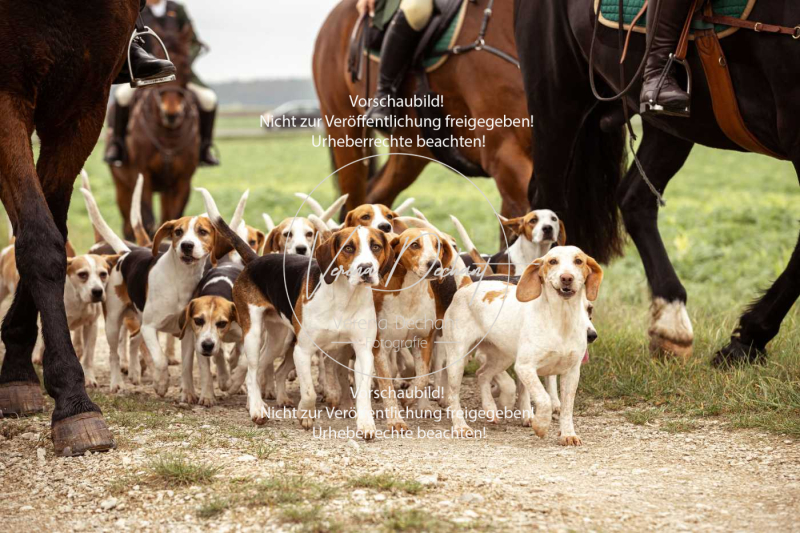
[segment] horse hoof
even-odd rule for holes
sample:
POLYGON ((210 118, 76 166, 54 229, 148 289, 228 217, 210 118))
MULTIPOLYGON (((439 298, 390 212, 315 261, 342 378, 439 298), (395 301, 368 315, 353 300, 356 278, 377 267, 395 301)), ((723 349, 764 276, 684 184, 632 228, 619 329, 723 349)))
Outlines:
POLYGON ((651 334, 650 339, 650 353, 655 358, 665 359, 676 358, 685 362, 689 360, 693 354, 693 346, 692 342, 688 342, 671 340, 656 334, 651 334))
POLYGON ((730 343, 715 354, 711 361, 712 366, 716 368, 728 368, 745 364, 764 364, 766 361, 766 352, 752 344, 743 343, 738 337, 733 337, 730 343))
POLYGON ((33 415, 44 411, 44 399, 42 394, 40 384, 31 382, 9 382, 11 383, 0 384, 0 419, 4 416, 15 416, 20 417, 33 415))
POLYGON ((107 451, 117 447, 113 437, 105 422, 101 413, 95 412, 88 412, 72 416, 54 423, 52 427, 52 438, 55 452, 57 456, 81 456, 88 451, 95 452, 107 451))

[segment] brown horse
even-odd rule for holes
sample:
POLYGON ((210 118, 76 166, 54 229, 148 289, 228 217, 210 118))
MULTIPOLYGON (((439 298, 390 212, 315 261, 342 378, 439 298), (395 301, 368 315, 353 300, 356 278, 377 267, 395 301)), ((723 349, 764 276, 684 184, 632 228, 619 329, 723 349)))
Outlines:
MULTIPOLYGON (((461 56, 452 56, 440 67, 429 74, 430 85, 433 92, 444 96, 444 114, 456 117, 495 117, 526 118, 527 112, 521 74, 515 65, 489 53, 474 50, 461 56)), ((366 97, 366 80, 353 83, 347 71, 348 48, 350 36, 359 19, 354 0, 344 0, 332 10, 321 29, 316 42, 313 63, 314 79, 323 117, 344 118, 361 114, 365 110, 351 105, 351 96, 366 97)), ((461 153, 471 164, 494 178, 503 201, 501 213, 507 217, 524 215, 529 209, 526 193, 533 166, 531 156, 531 132, 526 128, 479 129, 453 128, 454 136, 479 139, 485 135, 485 146, 481 148, 462 148, 461 153)), ((341 192, 350 194, 344 211, 350 210, 364 203, 380 203, 390 206, 401 192, 414 182, 430 161, 422 158, 392 155, 378 174, 370 179, 368 165, 354 164, 337 173, 341 192)), ((516 48, 513 31, 512 1, 501 1, 496 4, 485 37, 486 42, 511 55, 516 48)), ((488 0, 479 0, 469 4, 457 44, 463 46, 472 43, 479 33, 488 0)), ((334 166, 340 168, 369 154, 359 148, 334 148, 333 152, 334 166)), ((335 139, 365 137, 368 133, 359 127, 341 128, 327 128, 327 134, 335 139)), ((423 134, 416 128, 398 128, 393 135, 415 140, 423 134)), ((435 158, 428 148, 391 149, 392 152, 414 154, 435 158)), ((374 94, 379 65, 373 61, 369 69, 370 95, 374 94)), ((410 97, 416 84, 410 75, 397 95, 410 97)), ((416 111, 409 111, 408 116, 416 116, 416 111)))
MULTIPOLYGON (((117 194, 117 201, 124 223, 125 238, 132 239, 134 234, 130 224, 130 210, 132 194, 139 174, 144 176, 142 215, 145 228, 151 235, 154 231, 155 222, 152 207, 153 192, 161 193, 161 222, 182 217, 191 189, 191 180, 198 166, 200 146, 199 123, 199 113, 193 94, 185 87, 191 78, 190 52, 191 26, 187 25, 181 32, 167 31, 161 28, 153 28, 162 38, 176 67, 176 82, 138 89, 135 94, 126 138, 128 158, 123 166, 110 165, 117 194)), ((156 46, 155 55, 164 53, 156 46)), ((111 131, 106 140, 111 143, 111 131)))
POLYGON ((88 450, 107 450, 115 445, 98 407, 88 398, 84 386, 84 375, 72 345, 64 307, 64 281, 66 273, 67 216, 74 180, 97 142, 103 123, 111 84, 123 65, 126 50, 139 10, 139 0, 30 0, 23 2, 0 0, 0 113, 0 196, 14 227, 20 281, 13 302, 2 324, 2 339, 7 349, 0 374, 0 410, 6 415, 25 415, 44 410, 39 381, 30 358, 37 338, 37 316, 40 312, 45 348, 43 363, 44 387, 56 402, 52 418, 52 436, 56 454, 79 455, 88 450), (35 129, 42 144, 35 166, 31 139, 35 129))

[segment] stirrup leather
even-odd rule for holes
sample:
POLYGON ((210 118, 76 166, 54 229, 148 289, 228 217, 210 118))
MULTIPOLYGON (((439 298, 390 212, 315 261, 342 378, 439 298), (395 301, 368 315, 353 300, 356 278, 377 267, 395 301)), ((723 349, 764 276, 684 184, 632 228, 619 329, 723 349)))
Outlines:
POLYGON ((692 75, 691 70, 686 60, 677 58, 675 53, 671 53, 659 79, 658 83, 654 92, 649 100, 640 104, 640 114, 650 113, 684 117, 690 116, 692 95, 692 75), (687 87, 686 92, 689 97, 689 102, 684 110, 673 110, 665 109, 664 106, 658 103, 658 98, 664 83, 669 75, 670 70, 675 63, 681 65, 684 69, 687 75, 687 87))
POLYGON ((152 35, 156 40, 164 52, 168 62, 170 60, 168 51, 161 38, 148 26, 144 26, 141 30, 137 27, 133 32, 128 44, 127 53, 128 65, 130 77, 130 86, 135 88, 170 82, 176 80, 176 75, 172 74, 151 78, 135 78, 134 75, 131 60, 131 48, 133 43, 137 38, 141 38, 146 35, 152 35))

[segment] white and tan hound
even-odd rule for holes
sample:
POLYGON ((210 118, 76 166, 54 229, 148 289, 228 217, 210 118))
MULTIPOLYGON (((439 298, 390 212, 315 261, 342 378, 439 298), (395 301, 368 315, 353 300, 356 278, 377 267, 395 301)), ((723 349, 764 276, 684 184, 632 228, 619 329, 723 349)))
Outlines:
POLYGON ((483 403, 492 411, 494 405, 490 384, 491 378, 513 365, 520 380, 533 398, 535 405, 535 414, 531 420, 531 426, 540 438, 546 435, 552 418, 552 399, 537 376, 561 375, 562 379, 559 443, 563 445, 581 445, 573 425, 573 406, 579 379, 581 363, 587 348, 587 328, 590 324, 585 303, 596 301, 603 276, 602 270, 596 261, 575 247, 561 246, 555 248, 526 268, 517 286, 500 281, 484 281, 458 290, 445 316, 443 337, 447 351, 449 405, 454 431, 466 436, 472 434, 460 404, 460 388, 467 356, 476 344, 487 354, 480 386, 483 403))

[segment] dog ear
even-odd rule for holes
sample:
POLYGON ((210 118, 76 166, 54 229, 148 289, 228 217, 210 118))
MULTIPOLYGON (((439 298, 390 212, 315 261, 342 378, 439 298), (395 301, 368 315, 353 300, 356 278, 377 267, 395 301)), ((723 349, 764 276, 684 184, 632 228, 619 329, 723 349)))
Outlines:
POLYGON ((338 251, 340 234, 338 231, 315 249, 314 256, 318 263, 322 274, 323 274, 325 283, 330 284, 335 281, 335 273, 334 258, 338 251))
POLYGON ((230 304, 229 311, 229 318, 230 322, 239 322, 238 310, 235 304, 231 302, 230 304))
POLYGON ((266 242, 264 248, 264 254, 268 253, 281 252, 280 247, 279 241, 281 236, 281 231, 280 226, 277 226, 271 230, 266 238, 266 242))
POLYGON ((398 219, 402 216, 394 211, 391 211, 392 218, 391 222, 393 227, 392 232, 399 235, 404 231, 409 228, 404 222, 398 219))
POLYGON ((356 215, 355 210, 350 210, 347 214, 345 218, 343 228, 346 227, 354 227, 358 225, 358 223, 356 220, 356 215))
POLYGON ((585 282, 587 300, 591 301, 595 301, 598 296, 600 286, 604 276, 603 271, 599 264, 592 258, 587 256, 586 265, 591 270, 585 282))
POLYGON ((75 258, 73 257, 69 257, 68 255, 66 263, 67 265, 67 274, 69 274, 71 268, 75 258))
POLYGON ((159 228, 154 237, 152 247, 152 252, 153 256, 158 255, 161 242, 166 238, 171 237, 174 229, 174 220, 166 222, 159 228))
POLYGON ((256 230, 256 252, 259 256, 264 254, 265 245, 266 241, 266 237, 264 233, 259 230, 256 230))
POLYGON ((559 220, 559 229, 558 238, 557 242, 559 246, 565 246, 567 239, 567 235, 564 222, 561 220, 559 220))
POLYGON ((117 254, 115 255, 106 255, 102 256, 103 258, 106 262, 109 270, 113 269, 113 268, 117 263, 122 256, 122 254, 117 254))
POLYGON ((391 238, 382 232, 380 233, 383 240, 384 250, 384 256, 380 266, 379 273, 380 277, 382 278, 389 274, 395 263, 395 254, 394 245, 395 241, 400 239, 396 237, 391 238))
MULTIPOLYGON (((212 241, 209 255, 211 266, 214 267, 217 265, 217 261, 218 255, 217 254, 217 243, 225 239, 219 238, 219 234, 215 227, 212 224, 212 241)), ((218 257, 223 257, 221 255, 218 257)))
POLYGON ((65 244, 65 248, 67 257, 69 258, 73 258, 77 256, 76 252, 74 248, 69 240, 67 240, 65 244))
POLYGON ((436 235, 439 239, 440 245, 440 258, 442 265, 443 269, 449 269, 451 265, 455 259, 455 252, 452 247, 447 236, 443 235, 436 235))
POLYGON ((502 222, 502 226, 512 231, 516 235, 521 235, 524 222, 524 217, 516 217, 518 218, 509 219, 502 222))
POLYGON ((524 271, 517 286, 516 296, 518 301, 523 302, 528 302, 536 299, 542 294, 542 280, 540 274, 540 270, 543 264, 543 260, 539 258, 529 265, 524 271))
POLYGON ((185 335, 186 329, 189 324, 191 319, 191 315, 193 312, 193 307, 194 301, 193 299, 186 307, 183 313, 179 317, 179 323, 178 323, 180 330, 179 339, 183 339, 185 335))

